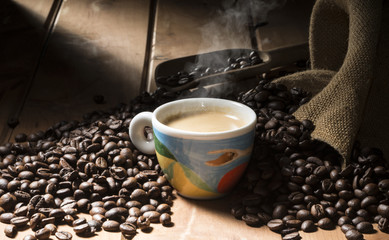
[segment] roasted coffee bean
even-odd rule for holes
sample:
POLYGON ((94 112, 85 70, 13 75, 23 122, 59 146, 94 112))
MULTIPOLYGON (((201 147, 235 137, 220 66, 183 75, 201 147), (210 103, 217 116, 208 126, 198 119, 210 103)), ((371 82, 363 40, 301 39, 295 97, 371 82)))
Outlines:
POLYGON ((288 211, 286 210, 288 210, 286 206, 284 205, 277 205, 274 209, 272 215, 273 219, 281 219, 285 216, 286 216, 288 211))
POLYGON ((57 231, 55 234, 56 238, 59 240, 71 240, 73 236, 72 235, 70 232, 64 231, 57 231))
POLYGON ((157 206, 159 207, 156 208, 156 212, 157 211, 162 214, 163 213, 169 213, 171 211, 171 207, 167 204, 163 203, 157 206))
POLYGON ((346 239, 349 240, 363 240, 363 234, 358 231, 354 229, 349 229, 351 230, 348 230, 345 234, 346 239))
POLYGON ((363 199, 361 202, 361 207, 363 208, 367 208, 367 207, 377 203, 378 201, 375 196, 368 196, 364 198, 363 199))
POLYGON ((374 183, 369 183, 365 185, 362 190, 363 190, 367 195, 372 196, 376 195, 379 191, 378 185, 374 183))
POLYGON ((300 228, 302 221, 297 219, 290 219, 292 220, 287 220, 286 222, 286 226, 290 228, 293 228, 300 229, 300 228))
POLYGON ((294 232, 287 234, 281 238, 284 240, 297 240, 301 239, 301 237, 297 231, 295 232, 294 232))
POLYGON ((37 239, 34 235, 30 234, 26 235, 23 239, 24 240, 36 240, 37 239))
POLYGON ((51 210, 49 214, 49 217, 53 217, 57 219, 62 219, 66 214, 64 210, 60 208, 56 208, 56 209, 51 210))
POLYGON ((128 210, 126 208, 122 207, 115 207, 109 210, 105 213, 105 217, 108 219, 118 219, 122 216, 127 216, 128 214, 128 210))
POLYGON ((263 225, 267 224, 267 222, 271 220, 271 216, 268 214, 264 212, 258 212, 257 215, 261 224, 265 224, 263 225))
POLYGON ((98 214, 105 215, 106 211, 106 209, 102 207, 92 207, 90 211, 89 210, 89 214, 93 216, 93 215, 98 214))
POLYGON ((358 198, 354 198, 348 201, 348 206, 355 210, 358 210, 361 206, 361 202, 358 198))
POLYGON ((135 235, 136 233, 136 226, 134 224, 127 222, 123 222, 125 223, 120 224, 119 228, 122 233, 126 235, 135 235))
POLYGON ((325 216, 325 211, 322 205, 320 204, 314 204, 311 208, 311 214, 314 218, 319 219, 324 218, 325 216))
POLYGON ((50 234, 51 234, 49 229, 43 228, 40 229, 35 232, 35 237, 39 240, 45 240, 50 238, 50 234))
POLYGON ((130 196, 132 200, 138 201, 142 203, 145 203, 146 202, 148 197, 147 198, 147 194, 144 190, 140 189, 135 189, 131 194, 131 196, 130 196))
POLYGON ((87 222, 90 227, 96 229, 96 231, 100 231, 102 227, 103 222, 98 220, 93 219, 91 220, 90 220, 87 222))
POLYGON ((389 229, 389 222, 388 218, 381 217, 378 222, 378 226, 379 230, 383 232, 387 232, 389 229))
POLYGON ((143 231, 144 230, 148 229, 150 226, 150 220, 147 218, 143 216, 139 216, 141 217, 137 218, 137 227, 143 231))
POLYGON ((8 225, 4 227, 4 232, 7 237, 13 238, 15 237, 17 233, 17 229, 15 225, 8 225))
POLYGON ((329 217, 331 219, 335 219, 337 216, 337 209, 334 207, 328 207, 324 209, 326 210, 325 211, 328 218, 329 217))
POLYGON ((326 218, 321 218, 318 222, 318 224, 317 222, 319 228, 325 229, 328 230, 334 228, 334 226, 330 218, 324 217, 326 218))
POLYGON ((267 226, 268 226, 270 230, 277 232, 280 231, 285 228, 284 222, 280 219, 274 219, 270 220, 267 224, 267 226))
POLYGON ((352 224, 352 223, 351 219, 347 216, 341 216, 338 220, 338 225, 341 226, 342 226, 346 224, 352 224))
POLYGON ((161 225, 168 226, 172 223, 171 221, 171 217, 169 213, 163 213, 160 215, 159 222, 163 224, 161 225))
POLYGON ((43 227, 47 229, 50 231, 51 235, 54 235, 56 233, 57 229, 56 225, 54 224, 48 224, 43 227))
POLYGON ((18 216, 20 217, 15 217, 10 220, 10 223, 14 225, 19 228, 23 228, 23 227, 27 226, 28 222, 29 222, 29 218, 22 216, 18 216))
MULTIPOLYGON (((389 218, 389 203, 388 205, 384 204, 379 204, 377 208, 377 210, 378 214, 385 218, 389 218)), ((1 215, 0 218, 1 220, 1 215)))
POLYGON ((80 235, 89 234, 91 230, 91 227, 87 224, 89 223, 84 223, 82 224, 76 225, 73 227, 73 231, 78 235, 80 235))
POLYGON ((103 223, 102 228, 106 231, 112 232, 116 232, 120 230, 120 223, 114 220, 108 220, 103 223))
POLYGON ((364 222, 366 220, 362 217, 359 216, 352 219, 353 226, 354 225, 355 226, 361 222, 364 222))
POLYGON ((86 218, 82 217, 80 218, 79 218, 73 221, 72 226, 75 226, 73 227, 77 226, 87 223, 87 222, 86 218))
POLYGON ((301 226, 301 230, 305 232, 312 232, 316 231, 317 227, 316 229, 316 226, 312 220, 306 220, 302 222, 301 226))
POLYGON ((346 233, 348 230, 355 229, 355 226, 354 226, 350 224, 345 224, 341 226, 341 231, 344 233, 346 233))
POLYGON ((361 222, 356 225, 356 228, 359 232, 364 233, 369 233, 373 232, 373 225, 369 222, 363 221, 361 222))
POLYGON ((0 207, 7 211, 9 210, 10 212, 14 208, 17 202, 17 199, 13 194, 9 193, 4 193, 0 198, 0 207))
POLYGON ((256 214, 244 214, 242 217, 242 219, 247 225, 252 226, 258 226, 262 223, 261 222, 259 218, 256 214))
POLYGON ((7 213, 2 213, 0 216, 0 222, 8 224, 11 223, 11 219, 12 219, 16 216, 12 213, 6 212, 7 213))

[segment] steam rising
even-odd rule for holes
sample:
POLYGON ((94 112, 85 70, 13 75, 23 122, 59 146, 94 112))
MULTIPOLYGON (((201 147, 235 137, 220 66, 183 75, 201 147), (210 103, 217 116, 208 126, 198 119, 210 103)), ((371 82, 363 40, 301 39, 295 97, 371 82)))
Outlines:
MULTIPOLYGON (((224 0, 222 3, 220 8, 215 11, 213 19, 202 27, 200 30, 202 37, 202 43, 199 48, 203 52, 209 52, 231 48, 255 48, 258 46, 251 46, 251 40, 250 38, 255 36, 253 33, 249 34, 251 26, 252 32, 257 27, 263 25, 267 20, 268 12, 285 4, 286 0, 224 0)), ((213 58, 205 58, 200 55, 196 62, 197 66, 213 67, 223 65, 226 63, 228 56, 218 55, 213 58)), ((218 89, 213 89, 213 93, 218 92, 222 92, 227 89, 231 90, 231 86, 223 87, 223 84, 219 84, 218 89)), ((192 69, 187 69, 189 73, 192 69)))

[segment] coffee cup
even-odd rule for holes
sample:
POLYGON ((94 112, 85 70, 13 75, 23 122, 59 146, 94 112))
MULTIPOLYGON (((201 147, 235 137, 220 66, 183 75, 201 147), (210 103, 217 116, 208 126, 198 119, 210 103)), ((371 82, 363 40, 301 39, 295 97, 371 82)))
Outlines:
POLYGON ((252 109, 240 103, 228 100, 212 98, 191 98, 170 102, 160 106, 152 112, 143 112, 136 115, 130 123, 129 131, 132 142, 142 152, 148 154, 156 154, 160 167, 170 183, 181 196, 194 199, 210 199, 222 197, 231 191, 243 174, 249 162, 253 146, 255 132, 256 114, 252 109), (144 129, 148 126, 152 127, 154 135, 152 140, 146 138, 144 129))

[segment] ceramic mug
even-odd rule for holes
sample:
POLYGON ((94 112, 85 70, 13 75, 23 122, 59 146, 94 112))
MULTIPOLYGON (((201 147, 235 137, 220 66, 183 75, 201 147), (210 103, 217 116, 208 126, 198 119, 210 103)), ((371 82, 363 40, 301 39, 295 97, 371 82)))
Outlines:
POLYGON ((240 103, 228 100, 212 98, 190 98, 167 103, 159 107, 153 112, 142 112, 135 116, 130 123, 129 131, 132 142, 142 152, 148 154, 156 154, 161 168, 168 180, 181 196, 195 199, 211 199, 223 196, 232 190, 243 174, 248 164, 253 146, 255 132, 256 114, 252 109, 240 103), (170 127, 166 125, 168 120, 177 116, 199 113, 206 111, 215 111, 224 113, 234 116, 242 121, 242 126, 231 130, 208 132, 198 132, 170 127), (153 140, 147 140, 143 130, 147 126, 152 127, 154 135, 153 140))

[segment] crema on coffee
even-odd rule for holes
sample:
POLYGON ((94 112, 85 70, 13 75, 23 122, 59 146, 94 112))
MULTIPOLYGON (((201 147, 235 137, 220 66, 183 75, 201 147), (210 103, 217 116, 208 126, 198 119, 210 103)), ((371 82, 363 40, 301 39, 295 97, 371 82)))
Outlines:
POLYGON ((240 128, 245 125, 245 121, 241 120, 236 116, 223 112, 213 111, 206 111, 202 112, 188 113, 173 117, 168 119, 165 123, 168 126, 177 129, 196 132, 221 132, 240 128))

